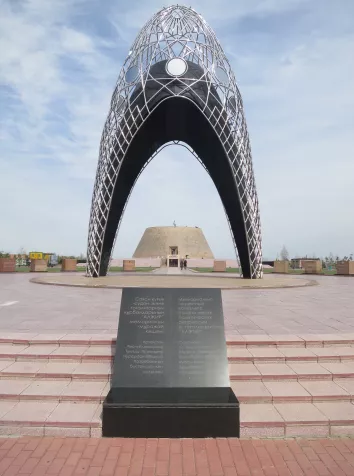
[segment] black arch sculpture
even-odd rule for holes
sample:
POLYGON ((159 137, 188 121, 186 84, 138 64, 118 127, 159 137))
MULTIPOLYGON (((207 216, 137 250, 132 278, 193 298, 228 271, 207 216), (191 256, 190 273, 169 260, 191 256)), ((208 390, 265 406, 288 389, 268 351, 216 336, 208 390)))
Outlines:
POLYGON ((106 275, 119 226, 130 194, 138 177, 146 165, 157 152, 170 142, 187 144, 209 173, 220 195, 229 223, 234 245, 240 261, 243 278, 262 278, 262 257, 260 219, 248 132, 244 115, 242 99, 229 63, 214 33, 202 17, 190 8, 179 6, 170 6, 159 11, 143 28, 135 41, 122 69, 112 97, 110 110, 104 128, 101 140, 98 166, 92 200, 87 251, 87 275, 93 277, 106 275))

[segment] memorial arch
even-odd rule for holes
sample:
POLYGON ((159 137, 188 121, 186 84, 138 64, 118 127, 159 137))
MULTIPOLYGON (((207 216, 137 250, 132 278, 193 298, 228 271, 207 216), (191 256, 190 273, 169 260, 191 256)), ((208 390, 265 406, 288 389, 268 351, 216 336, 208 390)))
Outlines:
POLYGON ((261 233, 258 202, 253 170, 250 144, 241 95, 237 86, 234 74, 215 34, 202 17, 191 8, 180 6, 171 6, 161 10, 148 21, 137 37, 123 65, 112 97, 110 109, 104 128, 100 144, 99 159, 91 206, 87 255, 87 275, 93 277, 106 275, 119 226, 133 186, 144 168, 160 149, 170 143, 181 143, 187 146, 203 165, 212 178, 222 201, 228 220, 236 251, 240 261, 243 278, 262 278, 262 262, 261 233))

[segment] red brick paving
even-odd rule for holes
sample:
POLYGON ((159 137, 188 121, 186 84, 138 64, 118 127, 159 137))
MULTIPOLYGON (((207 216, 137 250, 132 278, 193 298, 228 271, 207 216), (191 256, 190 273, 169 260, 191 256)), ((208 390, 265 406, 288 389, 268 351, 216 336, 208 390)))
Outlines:
POLYGON ((354 439, 348 439, 247 440, 229 439, 126 439, 120 438, 110 439, 88 438, 42 438, 25 437, 21 438, 0 438, 0 476, 50 476, 77 476, 81 475, 96 476, 192 476, 197 475, 212 476, 354 476, 354 439))

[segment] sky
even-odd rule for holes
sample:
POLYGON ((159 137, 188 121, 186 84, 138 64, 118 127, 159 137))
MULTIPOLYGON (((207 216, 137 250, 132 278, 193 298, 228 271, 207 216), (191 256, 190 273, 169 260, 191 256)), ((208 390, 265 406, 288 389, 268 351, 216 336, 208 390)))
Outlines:
MULTIPOLYGON (((323 257, 331 253, 342 256, 354 253, 354 2, 350 0, 197 0, 191 5, 214 29, 234 70, 242 96, 250 137, 260 209, 264 259, 275 259, 285 244, 291 256, 312 255, 323 257)), ((101 134, 118 74, 132 43, 142 27, 160 8, 169 4, 153 0, 0 0, 0 250, 17 253, 20 249, 54 252, 66 255, 86 254, 88 223, 101 134)), ((232 259, 235 255, 229 229, 219 196, 210 178, 194 157, 181 146, 165 148, 148 166, 136 184, 125 213, 116 243, 113 257, 131 257, 146 227, 151 226, 184 225, 201 227, 216 257, 232 259)))

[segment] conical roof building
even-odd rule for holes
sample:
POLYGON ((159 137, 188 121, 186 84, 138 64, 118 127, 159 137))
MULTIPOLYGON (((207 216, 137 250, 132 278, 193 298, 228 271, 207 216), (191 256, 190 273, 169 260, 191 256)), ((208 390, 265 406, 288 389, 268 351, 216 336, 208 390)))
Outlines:
POLYGON ((134 253, 133 258, 165 258, 168 256, 178 255, 180 257, 214 259, 214 256, 203 233, 202 229, 198 227, 165 226, 163 227, 150 227, 146 229, 134 253))

